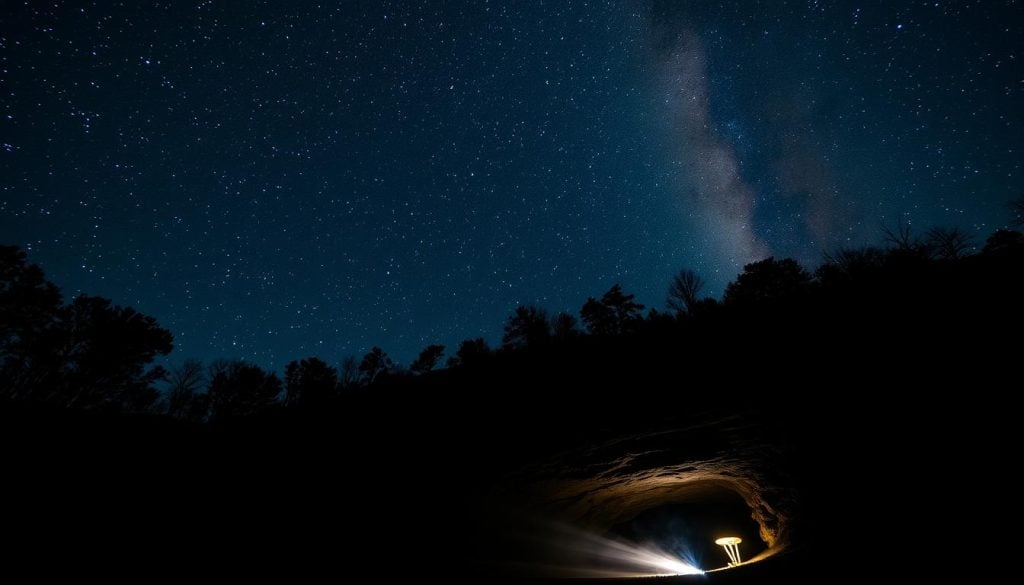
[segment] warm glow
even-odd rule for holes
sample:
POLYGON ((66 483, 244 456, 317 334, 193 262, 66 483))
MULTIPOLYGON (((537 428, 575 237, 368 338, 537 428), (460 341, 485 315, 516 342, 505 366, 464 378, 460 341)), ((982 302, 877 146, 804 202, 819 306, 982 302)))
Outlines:
POLYGON ((723 537, 725 538, 720 538, 715 541, 715 544, 722 546, 735 545, 742 543, 742 539, 738 537, 723 537))
POLYGON ((730 560, 729 566, 734 566, 740 564, 741 562, 738 546, 742 541, 742 539, 738 537, 724 537, 716 540, 715 543, 718 545, 723 546, 730 560))

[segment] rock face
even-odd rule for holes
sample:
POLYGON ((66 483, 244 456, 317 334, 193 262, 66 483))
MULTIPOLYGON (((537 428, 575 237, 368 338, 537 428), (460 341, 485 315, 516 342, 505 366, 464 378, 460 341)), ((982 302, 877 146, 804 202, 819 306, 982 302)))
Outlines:
MULTIPOLYGON (((490 508, 514 512, 504 519, 516 527, 499 529, 504 534, 551 533, 551 524, 593 535, 604 535, 646 513, 667 506, 711 506, 725 498, 741 498, 763 544, 752 547, 760 551, 757 560, 784 551, 790 543, 792 518, 795 512, 796 494, 785 475, 785 458, 781 450, 767 441, 757 426, 736 416, 685 427, 618 437, 588 447, 562 452, 540 463, 530 465, 513 474, 494 495, 490 508)), ((565 540, 542 534, 535 537, 547 541, 565 540)))

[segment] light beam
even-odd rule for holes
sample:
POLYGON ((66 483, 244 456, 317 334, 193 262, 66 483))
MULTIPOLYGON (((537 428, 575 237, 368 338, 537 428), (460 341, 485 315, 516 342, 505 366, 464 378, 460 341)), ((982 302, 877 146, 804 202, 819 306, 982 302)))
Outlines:
POLYGON ((539 567, 541 576, 555 578, 626 578, 683 575, 695 575, 704 573, 685 553, 686 546, 679 542, 668 548, 652 543, 635 543, 612 537, 599 535, 568 526, 555 524, 550 526, 551 531, 545 539, 553 556, 552 560, 539 567))

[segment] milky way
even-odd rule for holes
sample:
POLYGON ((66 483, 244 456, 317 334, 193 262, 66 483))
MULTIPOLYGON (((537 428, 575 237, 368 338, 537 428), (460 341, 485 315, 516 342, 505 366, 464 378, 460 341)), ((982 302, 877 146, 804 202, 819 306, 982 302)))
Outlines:
POLYGON ((705 276, 710 294, 719 294, 744 263, 771 253, 813 263, 826 251, 877 242, 881 225, 961 226, 980 240, 1007 221, 1006 203, 1021 194, 1021 8, 1017 3, 653 2, 470 3, 364 2, 333 4, 267 1, 241 7, 210 0, 186 6, 151 3, 30 2, 4 5, 0 28, 0 242, 22 245, 69 297, 86 291, 153 315, 176 336, 172 359, 244 358, 277 370, 290 360, 315 355, 334 363, 378 345, 405 364, 430 342, 454 345, 466 337, 500 340, 502 320, 520 303, 573 311, 617 282, 648 306, 662 308, 671 274, 687 266, 705 276))
POLYGON ((684 192, 690 194, 686 201, 690 217, 695 220, 700 240, 712 259, 733 272, 739 272, 745 264, 769 256, 770 252, 754 231, 754 191, 744 180, 734 149, 726 140, 716 134, 710 112, 708 81, 703 47, 695 35, 686 31, 679 33, 677 42, 665 58, 663 69, 665 101, 671 113, 669 125, 679 144, 679 156, 684 165, 684 181, 680 186, 684 192))

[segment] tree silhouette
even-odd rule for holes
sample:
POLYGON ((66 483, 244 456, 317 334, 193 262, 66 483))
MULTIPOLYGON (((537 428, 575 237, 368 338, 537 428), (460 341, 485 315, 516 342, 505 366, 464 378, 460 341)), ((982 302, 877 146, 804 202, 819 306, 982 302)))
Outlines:
POLYGON ((276 403, 282 387, 280 379, 274 373, 268 373, 256 366, 241 362, 233 362, 223 371, 216 374, 211 381, 208 394, 211 420, 221 420, 248 415, 261 411, 276 403))
POLYGON ((592 335, 611 335, 614 331, 614 316, 612 311, 598 300, 592 297, 588 297, 581 309, 580 314, 588 332, 592 335))
POLYGON ((925 245, 933 258, 945 260, 954 260, 959 259, 966 255, 968 251, 974 247, 972 236, 959 228, 944 228, 936 227, 930 229, 926 235, 925 245))
POLYGON ((1011 225, 1015 227, 1024 227, 1024 197, 1021 197, 1009 203, 1011 214, 1011 225))
POLYGON ((372 384, 381 376, 389 372, 394 368, 394 364, 390 357, 379 347, 375 346, 362 358, 359 367, 359 371, 367 385, 372 384))
POLYGON ((726 288, 724 299, 725 304, 749 304, 798 296, 807 291, 811 282, 811 275, 794 260, 788 258, 777 261, 771 257, 764 260, 748 264, 744 267, 744 271, 726 288))
POLYGON ((634 302, 635 295, 623 293, 620 284, 614 284, 602 297, 599 301, 590 296, 581 309, 581 317, 591 335, 617 335, 632 330, 641 319, 644 305, 634 302))
POLYGON ((211 381, 219 374, 227 372, 238 363, 236 360, 230 360, 221 358, 212 360, 207 366, 206 373, 207 380, 211 381))
POLYGON ((481 338, 463 340, 460 345, 455 355, 450 357, 447 363, 448 367, 467 366, 474 366, 484 362, 491 357, 492 352, 485 339, 481 338))
POLYGON ((32 367, 31 360, 46 331, 56 323, 61 305, 61 296, 57 287, 48 281, 39 266, 26 263, 26 255, 20 248, 12 246, 0 246, 0 382, 0 395, 6 392, 12 397, 24 390, 28 381, 18 379, 32 367))
POLYGON ((286 406, 311 407, 318 407, 329 403, 336 395, 338 388, 338 379, 337 370, 314 356, 300 361, 292 361, 286 366, 285 377, 285 402, 286 406))
POLYGON ((549 342, 551 337, 551 330, 546 311, 535 306, 526 305, 517 307, 507 320, 504 329, 502 344, 504 349, 521 349, 527 347, 539 347, 549 342))
POLYGON ((893 227, 882 225, 882 231, 885 242, 889 244, 894 249, 905 252, 919 251, 922 247, 920 240, 913 236, 911 226, 905 223, 901 223, 893 227))
POLYGON ((1006 253, 1024 250, 1024 236, 1021 232, 1010 230, 997 230, 988 239, 983 249, 983 254, 989 255, 1006 253))
MULTIPOLYGON (((643 321, 643 329, 648 332, 660 330, 663 331, 669 331, 676 322, 678 315, 686 313, 676 313, 675 316, 669 313, 659 311, 655 308, 651 307, 648 312, 643 321)), ((695 301, 694 306, 695 311, 699 304, 699 301, 695 301)))
POLYGON ((77 387, 77 394, 72 400, 92 403, 118 400, 117 393, 131 393, 151 387, 151 383, 164 377, 167 373, 159 366, 146 372, 145 367, 158 355, 167 355, 172 349, 172 336, 168 331, 159 327, 154 318, 143 315, 130 308, 113 306, 110 300, 82 295, 75 299, 66 312, 64 327, 71 342, 67 357, 73 365, 72 384, 77 387))
POLYGON ((433 370, 444 354, 445 345, 433 344, 427 346, 412 363, 410 366, 410 371, 416 374, 422 374, 433 370))
POLYGON ((178 366, 170 368, 167 380, 167 413, 171 416, 179 418, 189 418, 193 412, 193 405, 206 381, 202 362, 195 359, 187 359, 178 366))
POLYGON ((146 410, 154 404, 159 395, 152 383, 167 376, 163 367, 145 368, 155 357, 169 353, 172 348, 172 334, 158 326, 154 319, 127 308, 113 306, 110 300, 82 295, 50 316, 39 313, 45 321, 32 325, 16 323, 15 343, 8 337, 0 386, 10 396, 83 409, 111 409, 146 410))
POLYGON ((885 264, 886 254, 882 250, 872 247, 864 248, 843 248, 825 255, 825 261, 816 271, 816 275, 823 285, 830 286, 845 284, 868 276, 877 272, 885 264))
POLYGON ((579 337, 581 333, 578 327, 578 319, 573 315, 566 312, 561 312, 552 320, 551 327, 553 337, 559 341, 565 341, 575 339, 579 337))
POLYGON ((340 389, 351 390, 358 388, 361 383, 361 378, 359 370, 359 362, 356 356, 351 355, 344 358, 341 363, 339 381, 340 389))
POLYGON ((704 285, 703 279, 693 271, 689 269, 681 269, 673 278, 669 288, 667 299, 667 307, 677 313, 692 313, 696 307, 699 300, 699 295, 704 285))
POLYGON ((182 413, 181 418, 189 421, 198 423, 205 422, 209 419, 210 411, 210 396, 208 392, 194 393, 190 402, 184 412, 182 413))
MULTIPOLYGON (((581 336, 575 316, 563 312, 550 319, 542 307, 518 306, 504 323, 503 349, 542 348, 515 356, 496 355, 483 338, 466 339, 448 360, 448 366, 486 366, 502 373, 524 367, 559 367, 556 358, 627 356, 636 363, 643 349, 667 347, 651 361, 669 357, 676 335, 715 331, 715 318, 730 326, 758 315, 799 317, 801 326, 829 319, 831 309, 844 327, 875 314, 888 315, 921 312, 930 324, 933 312, 944 310, 958 294, 971 298, 987 318, 1001 318, 1000 310, 1012 318, 1019 306, 1008 307, 997 303, 1020 298, 1017 275, 1024 252, 1024 234, 1004 229, 990 235, 981 254, 971 255, 970 236, 958 229, 931 229, 922 241, 913 237, 907 225, 885 232, 892 248, 841 249, 828 255, 814 278, 794 260, 770 258, 748 264, 726 290, 722 308, 711 298, 699 299, 702 281, 692 270, 682 270, 673 277, 666 304, 678 313, 702 312, 688 327, 678 327, 678 318, 652 309, 645 321, 642 306, 616 284, 598 299, 588 298, 580 312, 587 331, 596 337, 634 334, 629 343, 594 338, 578 344, 560 344, 581 336), (977 284, 994 298, 991 310, 973 285, 977 284), (756 306, 765 301, 787 301, 783 304, 756 306)), ((421 379, 405 376, 381 348, 375 346, 360 360, 349 356, 338 371, 316 357, 291 362, 286 366, 283 386, 277 376, 245 363, 216 360, 207 365, 188 359, 168 372, 150 363, 171 350, 172 337, 151 318, 98 297, 82 296, 63 306, 59 292, 17 247, 0 247, 0 397, 88 409, 137 411, 150 410, 157 396, 154 382, 166 379, 166 414, 194 421, 217 420, 250 414, 274 405, 284 385, 286 405, 321 405, 331 402, 339 389, 377 383, 387 376, 389 385, 430 383, 473 378, 490 370, 421 379)), ((438 367, 446 348, 430 344, 411 365, 410 372, 422 374, 438 367)))
POLYGON ((46 280, 43 272, 36 264, 26 264, 26 254, 16 246, 0 246, 0 396, 17 399, 40 398, 43 388, 56 382, 52 377, 53 371, 62 367, 51 347, 57 343, 53 331, 60 317, 61 307, 61 296, 56 286, 46 280))

